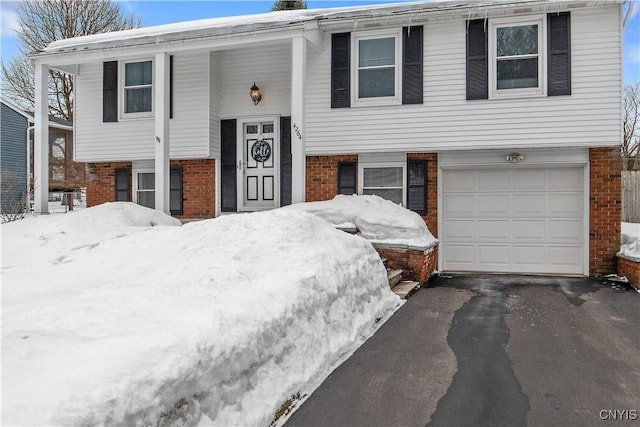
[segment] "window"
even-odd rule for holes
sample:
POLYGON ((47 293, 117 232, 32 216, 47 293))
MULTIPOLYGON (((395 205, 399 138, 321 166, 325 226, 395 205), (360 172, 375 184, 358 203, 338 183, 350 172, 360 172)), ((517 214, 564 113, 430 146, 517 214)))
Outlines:
POLYGON ((368 165, 363 165, 361 172, 362 176, 362 194, 367 195, 376 195, 399 204, 404 205, 404 197, 405 169, 405 165, 378 165, 370 164, 368 165))
MULTIPOLYGON (((135 189, 136 203, 143 206, 154 209, 155 207, 155 173, 151 170, 138 170, 135 175, 135 189)), ((174 167, 170 169, 169 199, 170 213, 173 215, 182 215, 183 211, 183 190, 182 167, 174 167)))
POLYGON ((545 29, 542 18, 534 21, 514 22, 497 21, 493 23, 490 41, 491 46, 492 96, 532 94, 544 94, 543 65, 543 49, 542 36, 545 29))
POLYGON ((355 65, 352 76, 354 91, 354 104, 367 105, 385 103, 398 103, 400 98, 400 50, 399 46, 400 32, 392 33, 366 33, 358 34, 353 38, 354 42, 353 52, 355 65))
POLYGON ((123 98, 125 114, 148 113, 152 111, 152 88, 153 72, 152 61, 144 61, 142 62, 128 62, 124 63, 124 94, 123 98))

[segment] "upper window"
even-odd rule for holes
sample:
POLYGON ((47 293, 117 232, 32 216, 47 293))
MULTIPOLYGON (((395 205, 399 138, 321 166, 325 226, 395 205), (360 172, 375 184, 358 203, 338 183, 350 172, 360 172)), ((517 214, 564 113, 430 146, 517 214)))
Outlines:
POLYGON ((543 48, 542 37, 544 30, 543 19, 533 21, 519 22, 512 22, 498 21, 493 24, 490 42, 492 46, 491 53, 491 91, 492 95, 497 97, 507 95, 544 94, 543 63, 543 48))
POLYGON ((367 105, 385 103, 399 103, 400 75, 399 32, 381 33, 358 33, 354 38, 353 54, 354 64, 352 78, 353 83, 352 87, 357 88, 354 92, 354 105, 367 105))
POLYGON ((141 113, 145 113, 152 112, 152 90, 153 72, 152 61, 144 61, 140 62, 126 62, 124 65, 124 114, 141 113))

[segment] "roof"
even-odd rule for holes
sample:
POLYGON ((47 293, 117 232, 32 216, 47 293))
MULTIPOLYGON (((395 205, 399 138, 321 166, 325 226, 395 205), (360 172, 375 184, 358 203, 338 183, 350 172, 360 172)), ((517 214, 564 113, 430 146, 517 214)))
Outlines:
POLYGON ((557 10, 571 6, 581 6, 620 3, 624 0, 574 1, 570 0, 428 0, 414 2, 318 9, 307 9, 271 12, 260 14, 205 19, 84 36, 51 42, 42 52, 33 54, 34 57, 71 52, 77 54, 85 51, 157 44, 166 42, 187 41, 211 38, 226 38, 238 35, 254 35, 266 32, 309 29, 316 25, 320 27, 342 23, 357 23, 362 21, 402 19, 410 25, 411 19, 424 20, 436 16, 463 16, 467 19, 475 17, 486 17, 489 10, 497 10, 517 7, 525 12, 527 7, 541 7, 548 11, 557 10))
MULTIPOLYGON (((0 102, 24 117, 30 122, 35 123, 34 112, 26 111, 18 107, 14 104, 4 98, 0 98, 0 102)), ((51 115, 50 114, 48 118, 49 122, 49 126, 55 128, 69 130, 73 130, 73 123, 58 117, 51 115)))

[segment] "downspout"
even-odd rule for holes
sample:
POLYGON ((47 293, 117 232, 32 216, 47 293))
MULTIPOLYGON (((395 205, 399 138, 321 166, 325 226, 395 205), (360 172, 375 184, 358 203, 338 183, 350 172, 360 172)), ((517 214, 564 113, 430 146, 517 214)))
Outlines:
POLYGON ((31 208, 31 204, 30 206, 31 200, 30 185, 32 173, 31 170, 31 139, 30 137, 31 131, 35 129, 35 125, 27 126, 26 133, 27 144, 26 151, 27 149, 26 164, 27 177, 26 182, 26 193, 28 206, 30 212, 31 208))

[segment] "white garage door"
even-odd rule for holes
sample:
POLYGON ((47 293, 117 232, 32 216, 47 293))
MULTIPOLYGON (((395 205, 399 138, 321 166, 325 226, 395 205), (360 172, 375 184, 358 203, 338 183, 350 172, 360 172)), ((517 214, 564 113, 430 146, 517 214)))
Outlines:
POLYGON ((585 251, 584 224, 584 167, 516 168, 457 170, 443 170, 442 228, 441 253, 444 270, 458 271, 575 274, 583 274, 585 251))

